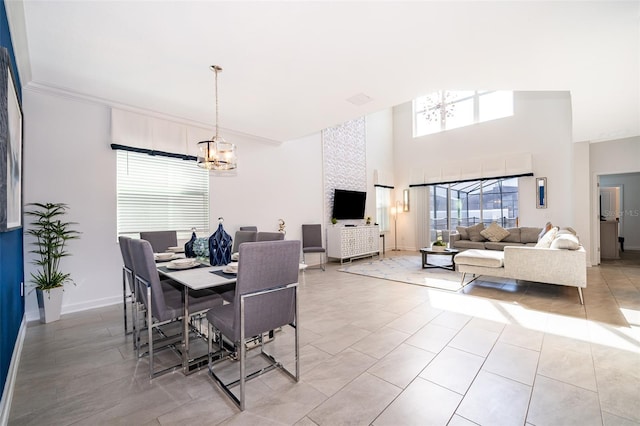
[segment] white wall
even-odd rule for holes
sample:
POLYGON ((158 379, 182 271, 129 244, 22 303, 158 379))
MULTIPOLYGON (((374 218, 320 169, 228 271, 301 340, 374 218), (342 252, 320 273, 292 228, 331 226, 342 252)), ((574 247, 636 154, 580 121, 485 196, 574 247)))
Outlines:
MULTIPOLYGON (((76 228, 82 232, 81 239, 70 242, 67 250, 74 254, 61 262, 64 272, 70 272, 77 285, 66 285, 63 301, 64 312, 113 303, 121 299, 121 259, 116 238, 116 170, 115 153, 109 146, 110 121, 109 108, 99 104, 46 94, 28 89, 23 91, 24 125, 24 202, 63 202, 69 205, 69 219, 78 223, 76 228)), ((34 292, 27 296, 25 309, 28 320, 38 317, 34 292)), ((33 256, 27 252, 32 249, 25 237, 25 277, 26 281, 35 267, 29 263, 33 256)))
MULTIPOLYGON (((412 138, 412 106, 410 102, 394 108, 395 173, 397 192, 408 187, 412 175, 429 168, 453 162, 460 158, 490 158, 495 155, 531 153, 535 177, 547 177, 548 191, 548 209, 536 209, 534 179, 530 177, 520 179, 519 207, 520 211, 519 219, 520 226, 542 226, 548 221, 561 226, 574 226, 574 207, 572 198, 573 164, 573 150, 571 132, 571 100, 568 92, 515 92, 514 116, 502 119, 417 138, 412 138)), ((399 215, 398 224, 398 246, 404 249, 416 249, 416 212, 413 208, 410 214, 399 215)), ((581 233, 587 233, 587 229, 576 229, 581 233)))
MULTIPOLYGON (((26 88, 24 92, 25 137, 24 142, 24 202, 64 202, 70 205, 70 220, 78 222, 77 228, 83 233, 80 240, 71 242, 68 250, 74 254, 61 262, 63 269, 71 273, 78 286, 66 286, 63 302, 63 313, 119 302, 122 298, 121 275, 122 262, 116 236, 116 169, 115 152, 110 149, 110 107, 98 103, 26 88)), ((224 227, 232 236, 239 225, 256 225, 262 230, 277 230, 279 217, 286 221, 287 239, 300 239, 302 223, 322 223, 323 213, 322 172, 320 133, 276 146, 261 144, 253 141, 233 140, 238 144, 239 170, 237 178, 211 178, 211 209, 212 225, 220 215, 225 218, 224 227)), ((35 292, 26 297, 27 319, 38 318, 35 292)), ((25 245, 25 277, 35 268, 28 262, 33 258, 25 245)))

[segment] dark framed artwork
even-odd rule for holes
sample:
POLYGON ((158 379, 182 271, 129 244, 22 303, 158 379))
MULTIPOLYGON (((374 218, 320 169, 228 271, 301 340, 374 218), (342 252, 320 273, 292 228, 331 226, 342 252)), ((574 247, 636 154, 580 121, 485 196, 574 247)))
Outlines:
POLYGON ((536 179, 536 208, 547 208, 547 177, 540 177, 536 179))
POLYGON ((8 53, 5 48, 0 53, 1 72, 0 93, 0 197, 1 201, 0 222, 0 232, 22 227, 22 112, 16 89, 16 81, 13 75, 8 53))

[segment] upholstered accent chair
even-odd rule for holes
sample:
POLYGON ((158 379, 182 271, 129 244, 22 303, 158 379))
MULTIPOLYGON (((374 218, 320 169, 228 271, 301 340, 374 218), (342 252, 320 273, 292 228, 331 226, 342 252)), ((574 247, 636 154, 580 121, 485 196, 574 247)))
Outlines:
POLYGON ((209 370, 211 375, 222 389, 236 404, 243 411, 245 407, 245 385, 246 381, 274 368, 280 368, 297 382, 299 378, 299 368, 298 309, 297 294, 299 263, 301 243, 295 240, 245 243, 240 247, 240 258, 236 286, 235 297, 232 303, 211 308, 206 315, 209 323, 209 370), (294 340, 295 372, 291 372, 266 351, 264 334, 288 325, 294 328, 294 340), (269 365, 251 373, 246 372, 247 356, 247 345, 249 341, 258 342, 260 353, 255 356, 267 361, 269 365), (226 381, 216 372, 215 364, 223 360, 234 359, 238 358, 239 376, 238 380, 226 381), (224 341, 231 342, 234 349, 225 349, 224 341), (214 341, 219 343, 220 351, 214 352, 214 341), (239 395, 235 394, 231 389, 239 385, 239 395))

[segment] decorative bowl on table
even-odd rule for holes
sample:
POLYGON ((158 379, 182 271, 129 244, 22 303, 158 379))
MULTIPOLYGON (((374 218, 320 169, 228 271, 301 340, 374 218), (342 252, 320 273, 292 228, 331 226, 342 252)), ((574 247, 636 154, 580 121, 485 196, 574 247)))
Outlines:
POLYGON ((170 252, 166 252, 164 253, 154 253, 154 259, 157 261, 167 261, 171 260, 174 256, 174 253, 170 252))
POLYGON ((431 246, 432 251, 438 252, 442 252, 446 251, 446 246, 436 245, 435 244, 431 246))
POLYGON ((228 264, 221 270, 225 273, 232 274, 237 274, 238 272, 238 262, 232 262, 228 264))
POLYGON ((171 261, 166 265, 168 269, 180 270, 181 269, 188 269, 199 266, 201 264, 196 259, 190 258, 183 259, 176 259, 171 261))

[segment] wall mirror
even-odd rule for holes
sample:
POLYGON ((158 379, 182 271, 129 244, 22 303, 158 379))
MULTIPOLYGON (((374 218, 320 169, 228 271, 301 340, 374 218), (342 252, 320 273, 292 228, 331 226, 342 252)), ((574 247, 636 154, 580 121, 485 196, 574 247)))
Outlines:
POLYGON ((541 177, 536 179, 536 208, 547 208, 547 177, 541 177))

